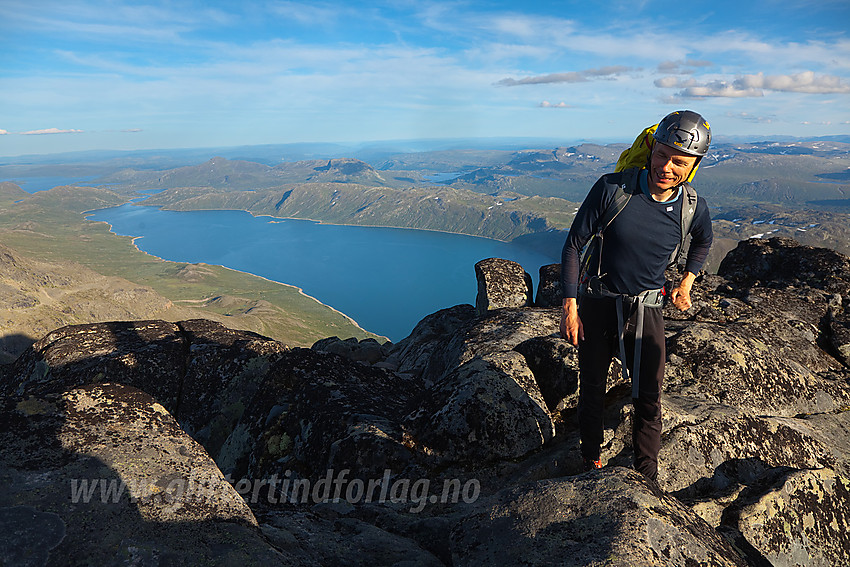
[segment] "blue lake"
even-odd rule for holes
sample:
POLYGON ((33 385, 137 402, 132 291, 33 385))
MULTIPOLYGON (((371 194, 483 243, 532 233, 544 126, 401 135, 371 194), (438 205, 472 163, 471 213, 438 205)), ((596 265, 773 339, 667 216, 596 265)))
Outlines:
POLYGON ((140 237, 135 242, 140 249, 155 256, 173 261, 222 265, 302 288, 306 294, 351 316, 363 328, 397 341, 407 336, 423 317, 440 309, 463 303, 474 304, 477 291, 474 264, 484 258, 497 257, 518 261, 532 277, 536 290, 539 267, 560 260, 513 244, 484 238, 419 230, 330 225, 307 221, 256 217, 242 211, 214 211, 176 212, 129 204, 118 207, 95 211, 88 217, 92 220, 109 222, 116 234, 140 237))

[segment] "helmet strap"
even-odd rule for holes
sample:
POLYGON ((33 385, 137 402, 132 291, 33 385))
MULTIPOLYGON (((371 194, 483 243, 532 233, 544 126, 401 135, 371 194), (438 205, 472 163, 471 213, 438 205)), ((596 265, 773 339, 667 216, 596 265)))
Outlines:
POLYGON ((696 160, 692 168, 689 173, 686 177, 686 182, 690 182, 693 178, 698 167, 703 156, 696 156, 696 160))
POLYGON ((654 147, 654 140, 651 135, 648 134, 644 140, 649 150, 644 167, 644 169, 649 170, 651 164, 652 154, 654 147))

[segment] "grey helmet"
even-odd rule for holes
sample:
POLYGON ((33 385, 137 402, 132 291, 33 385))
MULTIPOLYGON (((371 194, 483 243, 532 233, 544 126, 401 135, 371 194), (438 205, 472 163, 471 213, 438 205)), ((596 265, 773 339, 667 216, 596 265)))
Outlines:
POLYGON ((673 112, 666 116, 659 124, 653 136, 656 141, 675 148, 687 154, 699 157, 706 156, 711 140, 710 127, 700 114, 687 110, 673 112))

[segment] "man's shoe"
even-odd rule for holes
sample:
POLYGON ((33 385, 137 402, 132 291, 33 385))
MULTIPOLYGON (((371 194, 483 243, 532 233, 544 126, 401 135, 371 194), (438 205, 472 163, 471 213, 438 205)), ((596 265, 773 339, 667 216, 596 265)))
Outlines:
POLYGON ((603 465, 600 459, 595 460, 584 457, 583 460, 583 467, 585 472, 597 469, 602 469, 603 465))

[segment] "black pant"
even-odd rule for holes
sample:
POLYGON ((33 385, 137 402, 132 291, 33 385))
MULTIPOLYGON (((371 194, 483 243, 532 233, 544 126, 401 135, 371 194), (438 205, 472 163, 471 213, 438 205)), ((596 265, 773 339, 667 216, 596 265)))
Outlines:
MULTIPOLYGON (((579 315, 583 324, 585 340, 579 343, 579 357, 580 381, 578 411, 582 456, 598 460, 603 439, 603 409, 609 368, 614 355, 619 356, 619 333, 615 299, 605 298, 600 299, 583 297, 580 301, 579 315)), ((634 409, 633 442, 635 469, 651 479, 656 480, 662 425, 660 395, 664 373, 665 353, 664 319, 660 308, 645 308, 639 378, 639 397, 632 400, 634 409)), ((636 324, 636 307, 627 302, 624 308, 624 319, 626 363, 631 374, 633 365, 636 324)))

